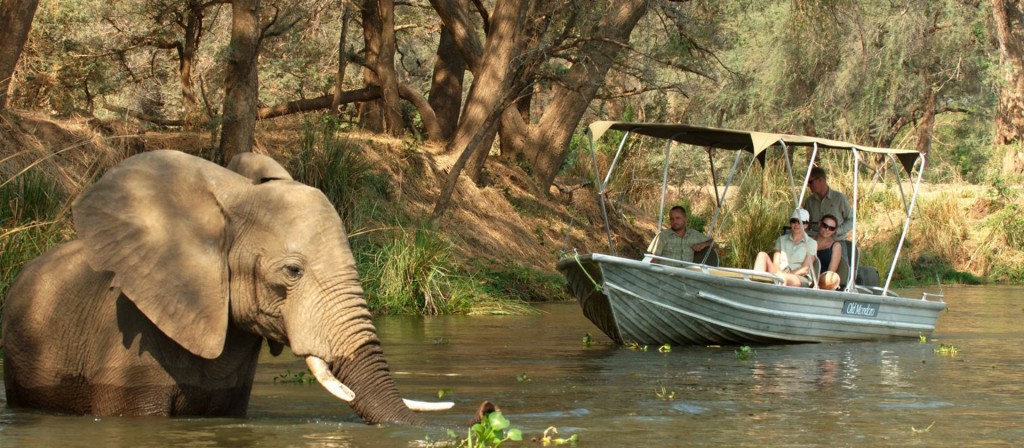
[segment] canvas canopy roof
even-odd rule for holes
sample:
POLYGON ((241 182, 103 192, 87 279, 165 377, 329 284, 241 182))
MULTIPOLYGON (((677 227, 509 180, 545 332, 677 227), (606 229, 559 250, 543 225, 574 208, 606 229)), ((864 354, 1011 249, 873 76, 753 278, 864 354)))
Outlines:
POLYGON ((705 127, 682 124, 597 121, 589 125, 593 140, 597 141, 609 130, 623 131, 698 146, 703 146, 729 150, 742 150, 752 153, 755 157, 762 158, 765 150, 783 141, 787 147, 793 146, 812 147, 816 143, 819 149, 826 148, 844 150, 853 150, 881 154, 889 154, 898 157, 906 171, 910 172, 920 153, 914 150, 870 147, 829 139, 788 134, 756 132, 705 127))

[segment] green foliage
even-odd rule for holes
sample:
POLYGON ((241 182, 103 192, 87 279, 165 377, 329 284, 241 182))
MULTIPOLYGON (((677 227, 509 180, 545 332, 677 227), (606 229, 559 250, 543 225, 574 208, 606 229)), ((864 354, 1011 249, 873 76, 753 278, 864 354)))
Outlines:
POLYGON ((361 265, 368 302, 372 309, 388 313, 410 314, 419 312, 431 315, 465 311, 469 307, 468 297, 456 295, 452 288, 454 263, 451 243, 442 236, 425 226, 421 226, 410 232, 399 232, 397 238, 367 252, 361 265))
POLYGON ((30 170, 8 181, 0 187, 0 224, 7 225, 14 223, 27 223, 37 221, 46 221, 54 219, 62 209, 66 200, 57 184, 36 170, 30 170))
POLYGON ((734 351, 734 356, 739 360, 747 360, 751 359, 756 356, 756 351, 749 346, 743 345, 734 351))
POLYGON ((564 281, 561 275, 553 272, 543 272, 527 266, 513 260, 488 260, 478 259, 473 262, 473 270, 480 276, 488 280, 482 286, 483 290, 492 295, 525 302, 544 302, 573 300, 566 291, 564 281))
MULTIPOLYGON (((472 448, 497 447, 501 446, 505 441, 522 441, 522 435, 521 430, 511 427, 509 422, 499 410, 488 414, 483 418, 481 422, 475 424, 468 430, 466 439, 461 442, 458 446, 472 448)), ((450 436, 455 437, 454 432, 449 432, 450 436)))
POLYGON ((292 372, 289 368, 285 373, 277 375, 273 378, 273 383, 309 385, 315 383, 316 381, 315 377, 307 371, 292 372))
POLYGON ((67 229, 67 224, 59 220, 66 201, 60 189, 54 182, 35 170, 30 170, 18 176, 5 181, 0 187, 0 298, 5 297, 8 289, 22 269, 23 265, 61 242, 67 229))
POLYGON ((373 164, 364 155, 360 146, 354 145, 339 137, 337 120, 333 116, 325 115, 319 123, 306 119, 304 126, 304 131, 300 145, 300 150, 288 162, 289 172, 299 181, 321 190, 335 206, 347 228, 356 229, 373 218, 374 212, 387 200, 391 197, 391 186, 387 176, 376 171, 373 164))

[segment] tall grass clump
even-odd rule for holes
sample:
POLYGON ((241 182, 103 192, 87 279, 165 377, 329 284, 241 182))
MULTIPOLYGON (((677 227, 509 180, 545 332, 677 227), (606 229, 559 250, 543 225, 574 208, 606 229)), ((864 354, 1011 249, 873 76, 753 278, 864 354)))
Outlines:
POLYGON ((373 312, 387 314, 423 314, 427 315, 450 314, 525 314, 533 312, 533 308, 526 304, 523 297, 510 294, 495 285, 510 284, 500 281, 494 282, 488 273, 471 273, 456 263, 452 243, 423 224, 414 230, 399 229, 393 239, 380 243, 368 244, 357 256, 368 304, 373 312))
POLYGON ((31 169, 18 176, 4 181, 0 188, 0 300, 5 297, 8 289, 22 269, 23 265, 62 241, 65 233, 69 230, 67 223, 60 219, 66 200, 59 186, 40 172, 31 169))
POLYGON ((338 137, 339 124, 333 117, 326 117, 319 123, 306 121, 299 151, 288 162, 289 170, 298 181, 319 189, 328 197, 339 212, 348 229, 358 229, 374 218, 374 213, 382 208, 379 206, 391 196, 391 187, 387 176, 377 172, 360 147, 338 137))
POLYGON ((921 202, 918 212, 911 225, 911 234, 921 251, 919 257, 933 257, 949 266, 966 266, 969 261, 971 250, 967 247, 971 228, 964 210, 960 207, 956 196, 949 193, 943 193, 930 200, 921 202))
POLYGON ((453 249, 451 243, 425 226, 421 226, 412 231, 401 230, 393 240, 388 241, 361 254, 363 278, 369 305, 373 310, 388 314, 413 314, 420 313, 429 315, 459 313, 469 309, 471 299, 462 291, 455 292, 453 249))

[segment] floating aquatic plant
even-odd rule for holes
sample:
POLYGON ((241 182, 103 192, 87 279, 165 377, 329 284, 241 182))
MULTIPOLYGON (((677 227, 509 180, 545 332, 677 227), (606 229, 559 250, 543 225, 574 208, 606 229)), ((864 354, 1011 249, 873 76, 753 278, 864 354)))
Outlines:
POLYGON ((578 441, 578 434, 573 434, 567 438, 560 438, 552 437, 558 435, 558 430, 552 426, 545 430, 541 439, 542 446, 546 446, 555 445, 555 446, 569 444, 575 445, 578 441))
MULTIPOLYGON (((510 423, 499 410, 488 414, 478 423, 474 424, 468 431, 467 438, 461 441, 457 446, 459 448, 477 448, 498 447, 503 443, 509 440, 516 441, 522 441, 522 435, 521 430, 510 427, 510 423)), ((448 430, 449 436, 456 440, 459 438, 453 430, 448 430)))
POLYGON ((752 349, 749 345, 742 345, 738 349, 734 351, 735 357, 740 360, 746 360, 756 356, 756 350, 752 349))

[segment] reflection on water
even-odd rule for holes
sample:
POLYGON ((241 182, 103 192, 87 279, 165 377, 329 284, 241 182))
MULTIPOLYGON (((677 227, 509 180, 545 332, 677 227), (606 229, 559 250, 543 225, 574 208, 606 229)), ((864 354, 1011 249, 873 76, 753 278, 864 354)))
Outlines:
POLYGON ((304 369, 302 362, 289 355, 262 358, 247 419, 102 418, 58 416, 0 409, 0 446, 235 446, 362 447, 409 446, 412 441, 445 439, 445 427, 456 428, 460 434, 482 400, 495 401, 526 437, 539 437, 547 426, 556 426, 562 436, 579 434, 582 446, 800 446, 912 446, 1024 445, 1024 349, 1022 288, 1008 287, 947 287, 949 311, 942 315, 932 341, 905 340, 891 342, 754 347, 756 354, 745 360, 737 358, 734 347, 675 347, 668 353, 614 347, 570 304, 546 306, 543 315, 524 317, 381 318, 376 321, 400 389, 409 398, 455 400, 455 410, 428 416, 438 427, 369 427, 358 422, 351 410, 314 385, 273 384, 273 376, 304 369), (953 357, 934 352, 939 343, 956 345, 960 351, 953 357), (582 343, 587 332, 599 343, 588 347, 582 343))

